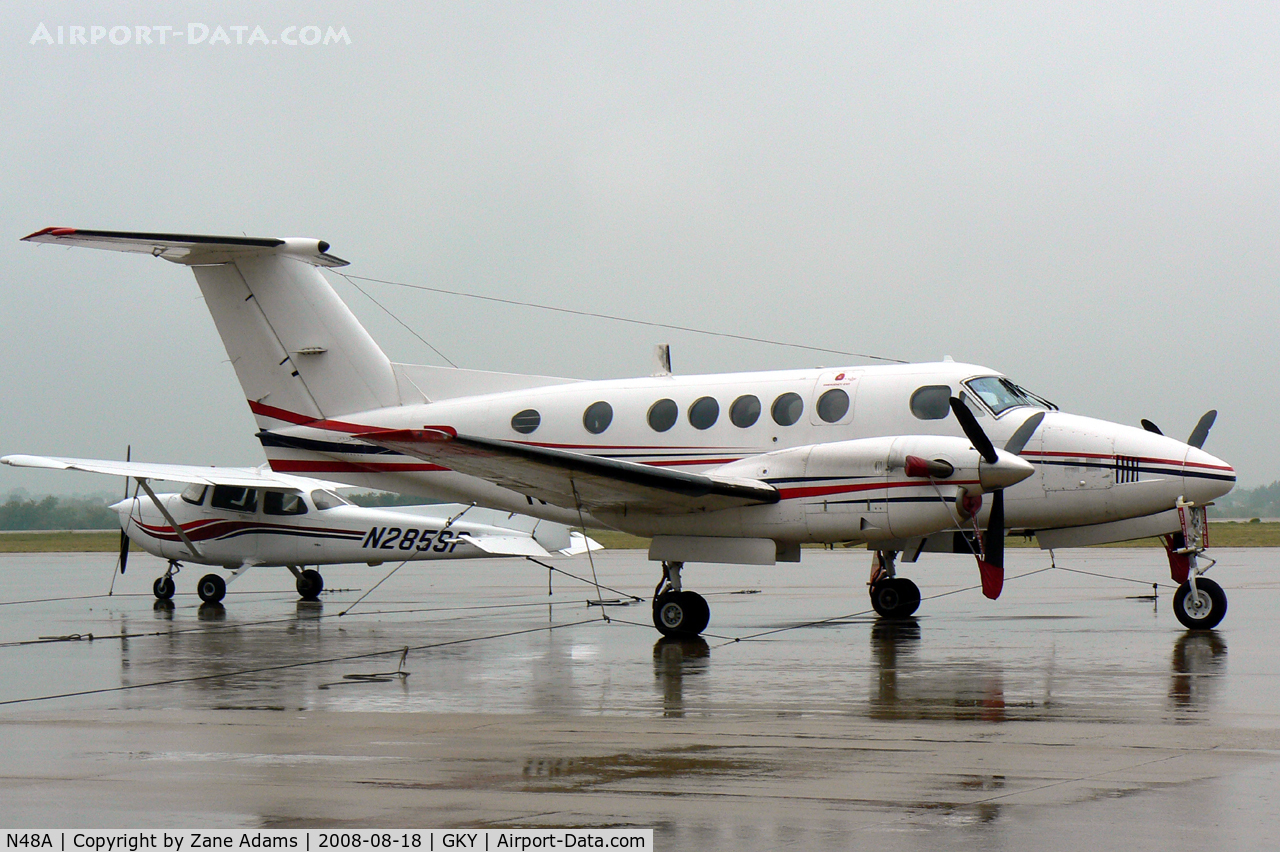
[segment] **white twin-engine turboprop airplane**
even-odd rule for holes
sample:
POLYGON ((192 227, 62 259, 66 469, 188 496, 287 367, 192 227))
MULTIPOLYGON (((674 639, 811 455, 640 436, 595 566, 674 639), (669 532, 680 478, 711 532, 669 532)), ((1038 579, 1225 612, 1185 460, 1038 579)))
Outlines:
POLYGON ((1166 535, 1178 619, 1191 628, 1213 628, 1225 614, 1226 598, 1195 560, 1202 543, 1182 539, 1182 518, 1229 491, 1236 477, 1231 466, 1201 449, 1213 416, 1206 415, 1187 443, 1147 430, 1065 413, 989 368, 950 362, 590 381, 391 363, 317 269, 347 265, 317 240, 132 233, 49 228, 24 239, 148 254, 192 268, 261 430, 258 434, 273 470, 523 512, 563 523, 595 523, 652 538, 650 557, 664 566, 653 604, 655 626, 666 635, 698 635, 709 622, 706 600, 681 586, 684 562, 771 563, 798 561, 805 542, 863 543, 876 552, 870 589, 873 606, 881 615, 908 616, 920 603, 919 589, 895 571, 897 555, 912 563, 922 551, 970 552, 978 556, 984 592, 994 599, 1002 586, 1005 529, 1034 532, 1042 547, 1055 548, 1166 535))
MULTIPOLYGON (((153 583, 153 592, 160 600, 170 600, 177 590, 173 578, 183 562, 222 567, 235 579, 247 568, 258 566, 287 567, 295 577, 298 594, 305 600, 316 600, 324 588, 322 574, 308 565, 443 560, 491 557, 546 557, 556 553, 575 555, 600 546, 562 524, 470 506, 446 504, 402 510, 367 508, 355 505, 334 491, 334 483, 251 468, 209 467, 22 455, 0 457, 0 462, 17 467, 83 471, 132 478, 139 485, 134 494, 111 506, 121 518, 120 573, 126 571, 129 540, 151 554, 169 561, 167 571, 153 583), (190 483, 180 494, 157 494, 150 485, 151 480, 190 483)), ((196 592, 205 603, 218 603, 224 598, 228 580, 212 572, 199 579, 196 592)))

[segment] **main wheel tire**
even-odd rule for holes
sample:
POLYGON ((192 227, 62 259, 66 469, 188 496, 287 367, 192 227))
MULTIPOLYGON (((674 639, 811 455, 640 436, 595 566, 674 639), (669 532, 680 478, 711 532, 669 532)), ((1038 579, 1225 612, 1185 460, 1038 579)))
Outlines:
POLYGON ((214 574, 208 574, 201 578, 197 586, 197 592, 202 601, 206 603, 219 603, 226 595, 226 583, 220 575, 214 574))
POLYGON ((913 614, 918 608, 921 601, 920 591, 914 582, 907 578, 898 577, 878 581, 869 588, 872 607, 880 616, 888 618, 905 618, 913 614))
POLYGON ((156 579, 153 585, 153 592, 156 598, 162 601, 167 601, 172 599, 176 591, 176 587, 172 578, 168 576, 163 576, 156 579))
POLYGON ((296 581, 296 588, 299 595, 305 600, 317 600, 324 587, 322 575, 314 569, 304 569, 296 581))
POLYGON ((1196 580, 1198 596, 1192 594, 1190 583, 1185 582, 1180 585, 1174 597, 1173 606, 1175 615, 1184 626, 1192 630, 1205 630, 1215 628, 1225 616, 1227 609, 1227 598, 1220 586, 1214 581, 1201 577, 1196 580))
POLYGON ((653 601, 653 618, 655 626, 665 636, 676 638, 688 638, 698 636, 706 627, 709 622, 709 606, 703 597, 694 592, 663 592, 653 601))

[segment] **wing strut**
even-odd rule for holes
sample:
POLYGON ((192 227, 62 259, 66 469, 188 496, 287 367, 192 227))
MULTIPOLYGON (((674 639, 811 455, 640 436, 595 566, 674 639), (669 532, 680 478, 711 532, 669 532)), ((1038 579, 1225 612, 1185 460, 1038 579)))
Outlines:
POLYGON ((167 509, 163 502, 159 500, 145 477, 135 477, 136 481, 148 495, 154 504, 173 528, 175 532, 186 545, 194 558, 203 559, 197 547, 167 509))

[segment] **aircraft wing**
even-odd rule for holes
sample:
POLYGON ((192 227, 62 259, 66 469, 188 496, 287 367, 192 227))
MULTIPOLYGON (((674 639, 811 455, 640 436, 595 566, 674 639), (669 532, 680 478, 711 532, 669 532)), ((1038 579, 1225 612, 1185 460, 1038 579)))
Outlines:
POLYGON ((478 477, 557 506, 585 511, 635 509, 659 513, 668 512, 709 511, 749 505, 777 503, 781 497, 775 488, 761 481, 693 473, 521 443, 461 435, 448 426, 415 430, 392 430, 360 434, 359 439, 440 464, 458 472, 478 477))
POLYGON ((26 455, 11 455, 0 458, 0 462, 16 467, 68 470, 164 481, 261 488, 266 487, 285 490, 302 491, 312 487, 343 487, 318 481, 310 481, 297 477, 283 476, 258 469, 166 464, 26 455))

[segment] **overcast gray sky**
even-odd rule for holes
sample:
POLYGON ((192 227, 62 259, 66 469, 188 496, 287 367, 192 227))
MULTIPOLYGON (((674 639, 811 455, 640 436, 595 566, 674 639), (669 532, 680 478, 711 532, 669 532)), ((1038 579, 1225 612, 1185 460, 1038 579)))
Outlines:
MULTIPOLYGON (((1275 366, 1280 271, 1280 7, 1273 3, 467 3, 422 4, 250 3, 13 3, 0 10, 2 198, 0 214, 1 453, 120 456, 175 463, 259 464, 253 423, 189 271, 151 258, 21 244, 17 239, 44 226, 321 237, 361 275, 911 360, 954 358, 992 366, 1071 411, 1134 424, 1144 416, 1182 437, 1208 407, 1222 411, 1206 448, 1232 462, 1249 487, 1280 479, 1275 366), (129 44, 47 44, 73 26, 98 27, 129 44), (345 28, 349 44, 249 44, 257 29, 277 42, 345 28), (138 27, 153 27, 152 44, 138 44, 138 27)), ((653 344, 670 341, 678 373, 860 362, 856 360, 525 310, 379 285, 369 291, 459 365, 594 378, 651 373, 653 344)), ((339 278, 338 288, 395 360, 440 363, 430 351, 339 278)), ((111 489, 112 481, 2 470, 0 493, 111 489)))

